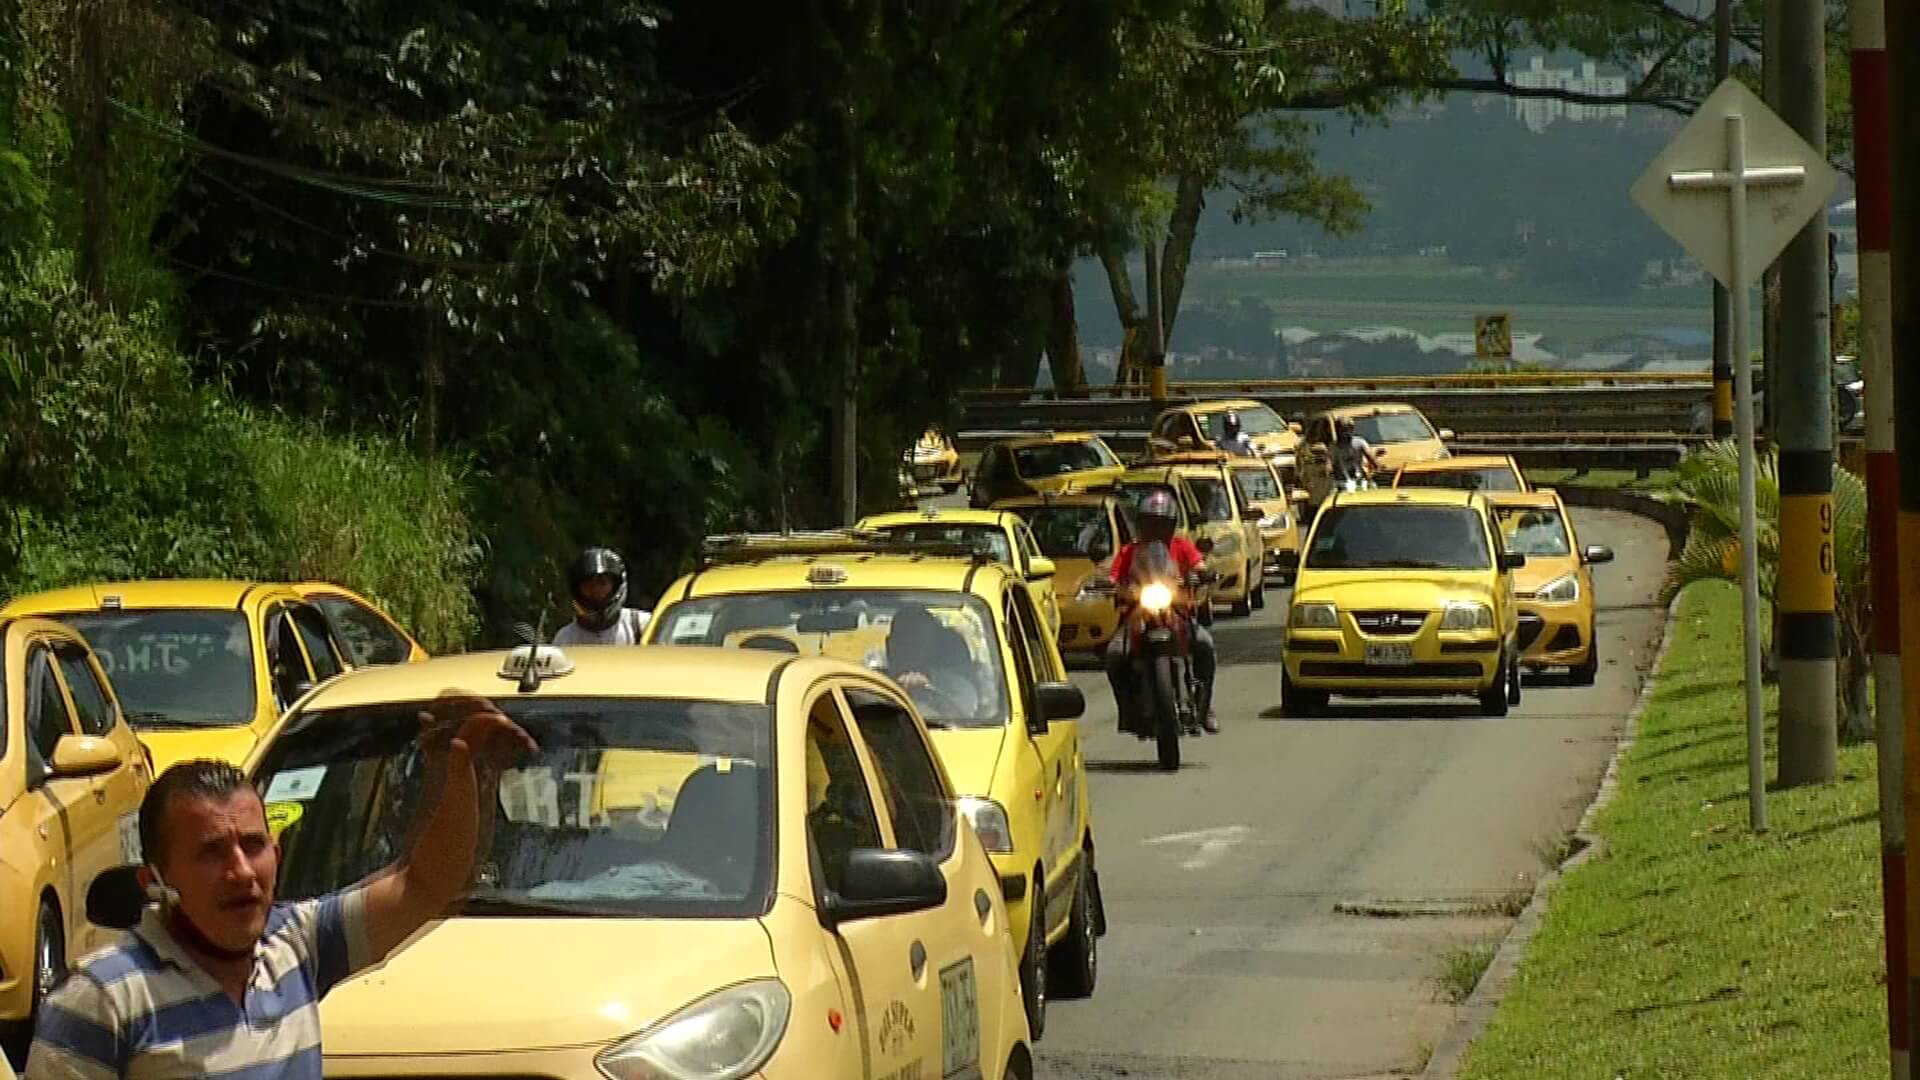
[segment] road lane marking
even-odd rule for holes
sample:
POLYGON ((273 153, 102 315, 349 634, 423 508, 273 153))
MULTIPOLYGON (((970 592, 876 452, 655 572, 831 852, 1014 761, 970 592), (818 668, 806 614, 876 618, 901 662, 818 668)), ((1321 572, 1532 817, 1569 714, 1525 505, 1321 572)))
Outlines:
POLYGON ((1194 845, 1194 850, 1181 865, 1182 869, 1195 870, 1212 865, 1225 856, 1229 849, 1240 842, 1253 832, 1251 827, 1239 824, 1163 835, 1141 840, 1143 844, 1156 846, 1179 845, 1194 845))

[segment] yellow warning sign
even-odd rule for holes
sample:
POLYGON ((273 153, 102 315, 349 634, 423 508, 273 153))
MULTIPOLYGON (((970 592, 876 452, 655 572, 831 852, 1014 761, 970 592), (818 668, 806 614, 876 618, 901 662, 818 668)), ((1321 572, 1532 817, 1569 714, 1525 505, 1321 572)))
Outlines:
POLYGON ((1480 358, 1501 359, 1511 359, 1513 355, 1511 317, 1510 313, 1476 315, 1475 327, 1476 356, 1480 358))
POLYGON ((297 802, 277 802, 265 807, 267 822, 271 833, 277 840, 283 831, 301 818, 304 812, 304 804, 297 802))

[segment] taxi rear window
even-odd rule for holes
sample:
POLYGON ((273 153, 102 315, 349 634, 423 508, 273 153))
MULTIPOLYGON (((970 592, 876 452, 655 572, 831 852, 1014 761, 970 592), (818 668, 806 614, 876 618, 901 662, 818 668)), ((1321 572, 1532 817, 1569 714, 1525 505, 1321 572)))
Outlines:
POLYGON ((1492 567, 1483 516, 1469 508, 1421 506, 1363 505, 1327 507, 1321 514, 1313 534, 1305 564, 1306 568, 1333 570, 1378 569, 1484 570, 1492 567))
POLYGON ((111 683, 130 724, 138 730, 235 726, 249 723, 255 714, 255 672, 251 636, 245 615, 229 609, 154 609, 75 613, 55 617, 79 630, 88 640, 111 683))
POLYGON ((1026 478, 1040 478, 1099 468, 1118 463, 1097 443, 1088 441, 1053 443, 1021 448, 1014 450, 1016 469, 1019 475, 1026 478))
POLYGON ((1518 479, 1512 470, 1504 466, 1438 469, 1409 471, 1399 477, 1396 486, 1402 487, 1437 488, 1489 492, 1514 492, 1522 490, 1518 479))

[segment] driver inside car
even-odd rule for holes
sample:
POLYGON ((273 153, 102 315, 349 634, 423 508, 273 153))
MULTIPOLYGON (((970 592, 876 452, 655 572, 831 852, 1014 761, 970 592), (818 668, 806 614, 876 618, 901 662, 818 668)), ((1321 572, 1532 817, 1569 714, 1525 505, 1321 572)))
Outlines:
POLYGON ((974 679, 974 663, 963 636, 940 623, 923 605, 905 604, 894 613, 887 641, 887 670, 892 679, 911 694, 930 719, 951 718, 976 719, 982 697, 974 679))

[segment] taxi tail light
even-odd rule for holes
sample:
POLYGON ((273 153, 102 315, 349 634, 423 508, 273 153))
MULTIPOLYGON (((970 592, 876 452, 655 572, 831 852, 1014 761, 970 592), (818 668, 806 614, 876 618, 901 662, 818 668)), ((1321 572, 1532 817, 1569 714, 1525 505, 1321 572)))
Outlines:
POLYGON ((970 796, 957 799, 958 807, 972 825, 981 840, 983 846, 988 852, 1003 853, 1014 851, 1014 845, 1008 816, 1004 807, 993 800, 970 796))
POLYGON ((778 979, 761 979, 730 986, 689 1005, 651 1027, 612 1046, 596 1057, 595 1064, 609 1080, 740 1080, 761 1068, 774 1052, 784 1034, 791 1012, 791 994, 778 979))

